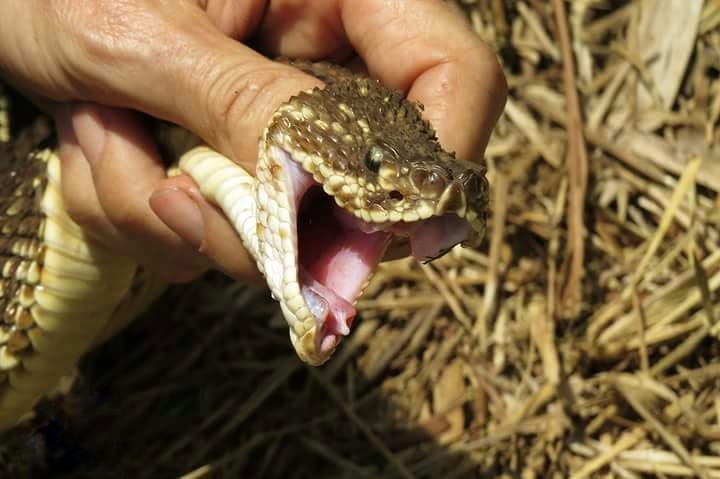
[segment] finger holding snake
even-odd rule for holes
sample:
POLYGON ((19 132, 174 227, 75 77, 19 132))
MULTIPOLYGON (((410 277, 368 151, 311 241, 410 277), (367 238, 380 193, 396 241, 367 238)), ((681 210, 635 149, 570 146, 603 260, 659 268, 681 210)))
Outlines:
POLYGON ((358 299, 382 259, 410 254, 425 262, 443 255, 457 244, 479 246, 486 228, 488 189, 484 166, 466 161, 478 159, 504 101, 504 83, 495 59, 444 4, 430 0, 345 2, 173 2, 130 0, 83 3, 55 0, 6 1, 0 7, 0 67, 4 76, 54 112, 60 145, 41 147, 26 157, 3 153, 0 207, 3 215, 2 312, 0 316, 0 429, 13 424, 90 350, 123 328, 160 295, 167 282, 189 280, 210 266, 245 281, 261 272, 287 323, 290 340, 300 359, 314 365, 324 364, 351 329, 358 299), (376 80, 330 63, 302 61, 272 62, 236 40, 249 41, 269 54, 342 61, 355 50, 376 80), (144 123, 137 111, 177 124, 144 123), (428 104, 425 113, 413 100, 428 104))
POLYGON ((155 147, 132 114, 114 112, 118 108, 133 109, 182 125, 199 135, 214 148, 252 171, 257 154, 256 140, 277 106, 299 91, 319 85, 319 81, 288 66, 273 62, 240 42, 249 42, 266 54, 340 61, 356 50, 372 74, 426 106, 424 115, 433 123, 443 144, 466 160, 479 157, 504 102, 505 84, 495 57, 443 3, 432 0, 413 1, 249 1, 218 0, 167 2, 141 0, 78 2, 70 0, 10 0, 0 5, 0 44, 11 46, 0 50, 0 71, 21 89, 56 106, 63 167, 68 169, 63 190, 71 214, 99 237, 165 277, 174 281, 190 279, 209 267, 219 267, 241 279, 258 278, 252 261, 242 251, 231 227, 195 190, 192 181, 164 178, 155 147))

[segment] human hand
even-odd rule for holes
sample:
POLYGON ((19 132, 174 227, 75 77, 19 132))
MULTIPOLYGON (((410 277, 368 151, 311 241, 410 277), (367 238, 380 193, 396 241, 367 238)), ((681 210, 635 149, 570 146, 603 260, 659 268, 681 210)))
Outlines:
POLYGON ((465 160, 479 158, 504 104, 506 86, 495 56, 444 3, 433 0, 397 1, 277 1, 187 0, 168 2, 140 0, 78 2, 71 0, 6 0, 0 4, 0 72, 20 89, 52 105, 60 139, 60 155, 63 171, 63 195, 70 215, 102 242, 125 253, 173 282, 191 279, 209 267, 218 267, 238 279, 255 277, 255 266, 226 219, 200 196, 189 177, 167 179, 155 146, 131 109, 188 127, 216 149, 254 172, 258 137, 277 106, 299 91, 320 85, 319 81, 283 64, 274 63, 242 43, 252 36, 258 50, 267 55, 341 61, 355 50, 373 76, 408 93, 408 97, 425 105, 424 116, 433 124, 443 145, 465 160))

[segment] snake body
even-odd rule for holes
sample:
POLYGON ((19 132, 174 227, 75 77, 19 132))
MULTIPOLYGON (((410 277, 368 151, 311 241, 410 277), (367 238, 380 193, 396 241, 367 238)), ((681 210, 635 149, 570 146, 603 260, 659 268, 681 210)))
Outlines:
MULTIPOLYGON (((325 81, 325 88, 302 92, 277 109, 260 139, 256 175, 252 175, 204 144, 195 146, 179 155, 178 170, 193 177, 205 196, 221 208, 258 264, 287 321, 292 344, 301 359, 315 365, 325 362, 349 330, 355 313, 354 304, 382 257, 411 253, 424 261, 438 256, 457 243, 477 245, 485 226, 487 183, 482 168, 460 162, 441 147, 431 126, 422 118, 420 107, 377 81, 326 63, 290 62, 295 66, 325 81)), ((61 194, 62 171, 54 148, 40 148, 25 156, 0 149, 0 418, 0 430, 14 425, 71 370, 84 353, 126 325, 164 290, 165 285, 150 273, 92 239, 65 211, 61 194)))

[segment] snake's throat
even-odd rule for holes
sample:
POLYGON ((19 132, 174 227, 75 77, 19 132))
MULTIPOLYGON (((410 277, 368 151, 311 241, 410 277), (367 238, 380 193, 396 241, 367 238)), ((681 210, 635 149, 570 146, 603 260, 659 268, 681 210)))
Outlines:
POLYGON ((338 219, 338 206, 318 188, 307 192, 300 206, 298 217, 298 238, 301 290, 306 303, 316 319, 320 333, 318 339, 321 351, 332 350, 340 336, 348 335, 356 312, 353 304, 382 259, 390 234, 383 232, 367 233, 344 226, 338 219))

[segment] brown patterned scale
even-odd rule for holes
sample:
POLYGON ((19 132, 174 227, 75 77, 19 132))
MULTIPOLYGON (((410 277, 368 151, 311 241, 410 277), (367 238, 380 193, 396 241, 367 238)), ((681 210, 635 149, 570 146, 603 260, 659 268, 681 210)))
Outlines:
POLYGON ((51 149, 29 150, 29 145, 36 145, 48 132, 41 122, 16 144, 0 144, 0 430, 12 426, 28 412, 39 398, 55 387, 61 377, 71 372, 79 357, 92 346, 123 325, 163 289, 158 283, 151 283, 149 288, 137 284, 147 280, 134 263, 107 250, 87 236, 66 213, 59 193, 61 177, 58 158, 51 149), (131 294, 140 289, 142 294, 131 294))
POLYGON ((17 367, 23 354, 30 350, 30 340, 28 335, 36 326, 30 309, 35 305, 34 290, 39 282, 45 249, 41 247, 44 230, 44 215, 41 210, 41 199, 46 187, 45 162, 37 156, 26 158, 18 158, 8 154, 0 169, 0 260, 0 310, 3 314, 0 318, 0 380, 7 381, 9 371, 17 367))

